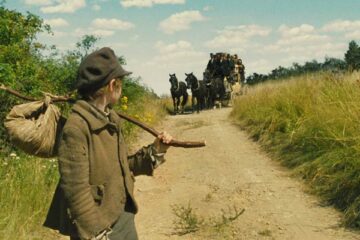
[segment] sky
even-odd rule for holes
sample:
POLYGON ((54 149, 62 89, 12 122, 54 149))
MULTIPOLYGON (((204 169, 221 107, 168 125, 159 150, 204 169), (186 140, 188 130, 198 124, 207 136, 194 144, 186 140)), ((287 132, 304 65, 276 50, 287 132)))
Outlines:
POLYGON ((40 33, 38 40, 43 43, 56 46, 61 51, 73 50, 84 34, 91 34, 100 37, 96 47, 111 47, 118 56, 124 56, 127 62, 125 69, 132 71, 134 77, 141 77, 143 83, 154 90, 159 95, 170 94, 169 74, 175 73, 180 81, 184 81, 186 73, 192 72, 200 79, 208 61, 210 52, 226 52, 237 55, 242 58, 247 76, 254 72, 266 74, 278 66, 290 67, 294 62, 301 63, 313 60, 323 61, 325 57, 334 57, 343 59, 350 40, 360 41, 360 0, 209 0, 6 0, 5 7, 26 13, 28 11, 39 16, 52 27, 53 35, 40 33))

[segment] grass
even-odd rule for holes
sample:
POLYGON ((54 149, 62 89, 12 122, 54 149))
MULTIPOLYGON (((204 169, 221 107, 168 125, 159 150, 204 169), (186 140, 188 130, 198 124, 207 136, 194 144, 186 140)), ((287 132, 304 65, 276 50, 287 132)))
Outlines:
MULTIPOLYGON (((48 239, 60 239, 60 235, 42 226, 43 220, 44 222, 59 177, 57 163, 57 159, 43 159, 26 155, 22 153, 14 153, 4 156, 0 156, 0 240, 14 239, 21 240, 37 239, 41 240, 48 239)), ((151 125, 161 120, 166 113, 158 99, 149 95, 145 95, 135 101, 122 101, 121 110, 151 125)), ((123 132, 127 141, 132 141, 139 128, 129 123, 125 122, 123 126, 123 132)))
MULTIPOLYGON (((163 119, 167 113, 163 103, 164 100, 159 98, 155 98, 152 96, 146 95, 141 98, 134 101, 127 102, 122 99, 122 104, 118 108, 118 110, 131 116, 139 120, 148 125, 152 126, 163 119)), ((134 135, 135 137, 136 133, 140 128, 131 123, 124 121, 122 129, 126 140, 131 143, 135 140, 134 135)))
POLYGON ((312 192, 321 196, 325 203, 333 205, 344 212, 344 225, 354 227, 360 227, 360 93, 360 73, 337 75, 326 73, 322 73, 302 76, 278 82, 273 82, 260 85, 249 90, 248 94, 237 99, 231 114, 232 118, 269 152, 284 165, 292 169, 308 183, 312 192))
MULTIPOLYGON (((205 218, 196 212, 189 202, 188 205, 172 205, 172 210, 175 217, 173 224, 173 234, 181 236, 187 234, 199 232, 200 235, 206 235, 207 237, 217 235, 220 239, 224 239, 230 231, 225 231, 231 228, 231 223, 235 221, 240 216, 244 213, 245 209, 239 210, 235 205, 226 209, 221 209, 221 213, 220 216, 213 216, 205 218)), ((209 239, 215 239, 210 237, 209 239)))
POLYGON ((171 205, 173 213, 176 217, 173 223, 174 233, 175 234, 181 236, 189 233, 196 232, 204 225, 204 219, 196 213, 189 203, 187 206, 179 205, 171 205))
POLYGON ((50 239, 56 239, 52 233, 41 227, 43 221, 49 205, 58 179, 57 168, 57 164, 55 159, 42 159, 25 155, 19 156, 12 155, 12 157, 8 156, 0 159, 0 224, 0 233, 1 239, 43 239, 47 237, 50 239))

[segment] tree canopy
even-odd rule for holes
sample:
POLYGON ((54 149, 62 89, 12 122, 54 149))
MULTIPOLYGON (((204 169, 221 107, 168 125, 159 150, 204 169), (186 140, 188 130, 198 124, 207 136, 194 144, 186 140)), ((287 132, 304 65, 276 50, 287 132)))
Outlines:
POLYGON ((354 41, 349 42, 349 46, 347 51, 345 54, 345 60, 347 65, 351 71, 358 70, 360 69, 360 48, 358 44, 354 41))
MULTIPOLYGON (((37 35, 42 32, 51 34, 51 30, 50 26, 45 24, 41 18, 29 12, 24 14, 16 11, 7 9, 0 0, 0 83, 19 91, 25 95, 41 98, 43 97, 43 91, 61 95, 67 94, 73 90, 73 85, 77 76, 78 67, 82 59, 96 48, 99 38, 92 35, 85 35, 76 44, 76 48, 61 54, 57 51, 56 46, 47 46, 37 41, 37 35)), ((129 77, 124 85, 128 89, 124 89, 123 93, 128 95, 129 98, 136 98, 145 93, 153 93, 151 90, 140 84, 140 80, 129 77)), ((19 99, 0 91, 0 122, 3 123, 6 115, 13 105, 20 103, 19 99)), ((9 146, 7 136, 3 124, 0 127, 0 153, 9 146)), ((119 59, 120 64, 126 64, 125 58, 122 55, 119 59)), ((69 107, 65 105, 61 105, 62 109, 66 111, 69 107)))

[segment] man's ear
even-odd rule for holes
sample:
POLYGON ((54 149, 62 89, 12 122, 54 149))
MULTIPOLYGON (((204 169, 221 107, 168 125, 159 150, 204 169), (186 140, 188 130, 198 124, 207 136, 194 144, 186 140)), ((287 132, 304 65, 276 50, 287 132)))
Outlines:
POLYGON ((117 80, 113 79, 111 80, 110 81, 108 85, 109 89, 110 93, 111 92, 115 91, 115 81, 117 80))

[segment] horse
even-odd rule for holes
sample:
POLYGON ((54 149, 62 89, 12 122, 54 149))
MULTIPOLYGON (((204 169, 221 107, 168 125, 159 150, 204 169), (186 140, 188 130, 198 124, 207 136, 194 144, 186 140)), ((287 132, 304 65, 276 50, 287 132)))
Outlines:
POLYGON ((185 72, 186 78, 185 80, 188 88, 191 89, 192 95, 192 112, 194 112, 194 101, 196 98, 196 103, 197 113, 201 112, 199 111, 205 109, 207 92, 206 86, 202 80, 198 80, 193 73, 188 74, 186 73, 185 72))
POLYGON ((169 74, 170 78, 169 81, 171 85, 170 91, 173 100, 174 114, 177 114, 179 110, 180 98, 182 97, 180 113, 184 113, 184 106, 186 105, 188 98, 187 87, 185 83, 181 81, 179 82, 175 74, 169 74))
POLYGON ((224 81, 219 77, 212 77, 210 72, 205 70, 204 75, 204 81, 206 86, 208 90, 207 98, 208 108, 213 108, 215 107, 215 103, 220 103, 220 108, 221 106, 221 101, 225 98, 225 94, 226 90, 225 91, 224 81))

